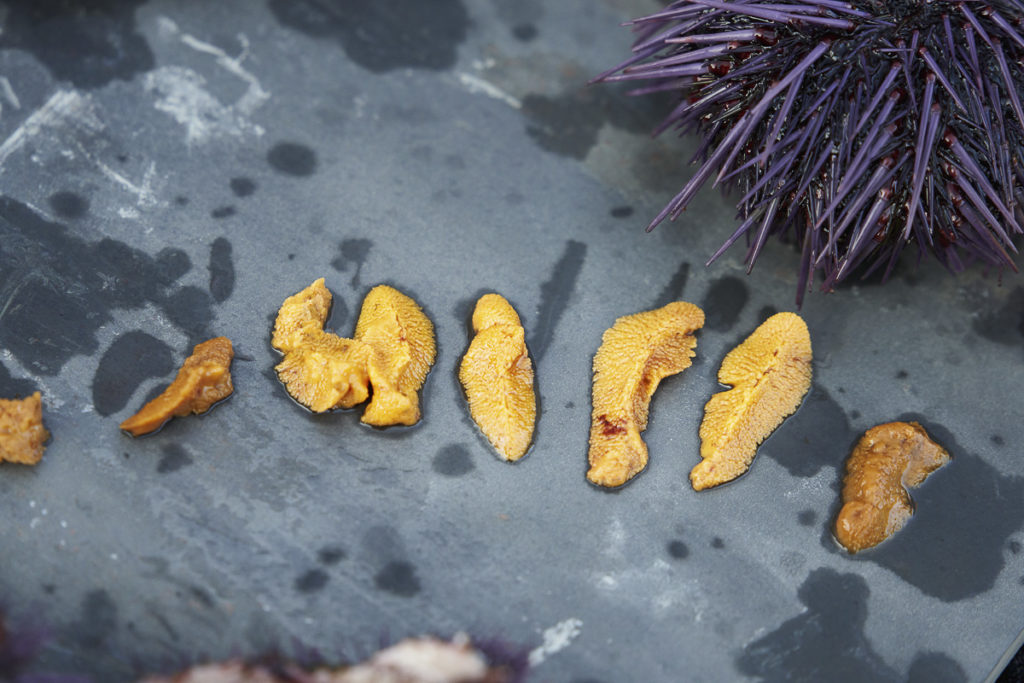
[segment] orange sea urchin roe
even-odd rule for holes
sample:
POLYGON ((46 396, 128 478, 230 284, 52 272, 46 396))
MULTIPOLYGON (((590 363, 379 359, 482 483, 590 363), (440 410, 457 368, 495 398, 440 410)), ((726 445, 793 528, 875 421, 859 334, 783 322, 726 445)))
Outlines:
POLYGON ((147 404, 137 413, 120 424, 120 428, 136 437, 153 431, 159 428, 172 417, 203 413, 216 403, 231 395, 233 391, 230 368, 233 357, 233 348, 230 340, 224 337, 217 337, 195 346, 192 355, 187 358, 175 379, 161 394, 147 404))
POLYGON ((371 350, 363 343, 341 337, 323 330, 332 302, 332 296, 322 277, 301 291, 285 300, 278 312, 271 342, 273 347, 283 352, 286 356, 275 368, 280 380, 293 398, 314 412, 323 412, 337 408, 350 408, 366 400, 369 395, 369 379, 366 365, 371 350))
POLYGON ((436 347, 433 325, 415 301, 392 287, 380 285, 373 288, 364 299, 354 336, 357 341, 367 344, 371 350, 368 357, 367 368, 373 391, 372 397, 361 418, 364 423, 376 426, 386 426, 398 424, 411 425, 421 419, 418 394, 435 359, 436 347))
POLYGON ((42 413, 41 394, 37 392, 21 400, 0 399, 0 461, 30 465, 35 465, 41 460, 44 450, 44 443, 49 435, 42 422, 42 413))
POLYGON ((460 365, 459 377, 467 397, 472 417, 502 459, 512 462, 520 459, 530 447, 536 416, 536 403, 533 368, 525 345, 525 332, 518 315, 511 305, 500 295, 491 293, 483 296, 477 301, 472 320, 475 335, 460 365))
POLYGON ((695 305, 684 302, 673 302, 661 308, 619 318, 604 334, 593 362, 594 375, 590 439, 588 480, 602 486, 613 487, 622 485, 642 470, 648 462, 647 448, 639 434, 647 427, 649 401, 661 380, 690 366, 696 344, 694 333, 704 325, 704 312, 695 305))
POLYGON ((918 486, 934 471, 950 461, 950 454, 930 438, 922 426, 915 422, 894 422, 870 428, 859 441, 847 461, 841 497, 843 504, 835 523, 835 534, 838 541, 851 553, 875 546, 900 529, 913 514, 913 503, 906 488, 918 486))
POLYGON ((719 370, 718 379, 720 383, 732 386, 729 390, 717 393, 707 402, 700 430, 702 461, 689 474, 694 490, 701 490, 733 480, 748 470, 760 443, 772 433, 785 418, 796 410, 810 386, 812 353, 809 332, 803 320, 793 313, 779 313, 768 318, 742 343, 727 354, 719 370))
POLYGON ((305 344, 307 337, 323 335, 323 328, 328 316, 332 301, 331 293, 324 284, 324 278, 320 278, 300 292, 286 299, 280 308, 276 319, 271 343, 274 348, 282 352, 287 353, 305 344))

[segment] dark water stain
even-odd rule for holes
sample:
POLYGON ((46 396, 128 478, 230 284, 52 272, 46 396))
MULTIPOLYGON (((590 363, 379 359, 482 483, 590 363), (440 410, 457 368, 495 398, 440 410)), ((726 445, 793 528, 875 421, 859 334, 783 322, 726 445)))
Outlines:
MULTIPOLYGON (((898 417, 902 421, 918 421, 934 440, 948 450, 952 456, 951 462, 929 476, 923 484, 911 491, 915 512, 904 528, 878 546, 850 556, 853 561, 873 562, 888 569, 926 594, 946 602, 953 602, 970 598, 990 590, 1006 564, 1004 552, 1008 539, 1024 527, 1024 478, 1002 474, 978 456, 961 447, 949 431, 913 413, 898 417)), ((828 544, 839 553, 834 543, 828 544)))
POLYGON ((683 541, 677 540, 673 540, 666 545, 666 550, 670 557, 677 559, 686 559, 690 553, 688 546, 683 541))
POLYGON ((133 330, 118 336, 104 353, 100 360, 92 381, 92 396, 94 409, 100 416, 108 416, 123 409, 141 384, 147 379, 164 377, 175 368, 174 355, 171 348, 164 342, 141 330, 133 330))
POLYGON ((208 268, 209 272, 209 291, 214 300, 219 303, 226 301, 232 295, 235 284, 235 270, 232 255, 232 243, 224 237, 217 237, 211 245, 208 268))
POLYGON ((210 214, 213 219, 222 219, 234 216, 237 212, 236 207, 229 205, 214 208, 210 214))
POLYGON ((294 584, 296 592, 305 593, 312 593, 317 592, 323 589, 329 581, 330 577, 327 573, 322 570, 317 568, 313 568, 304 573, 296 579, 294 584))
POLYGON ((610 210, 610 215, 615 218, 622 219, 631 217, 634 213, 634 207, 628 205, 616 206, 610 210))
POLYGON ((1007 547, 1010 552, 1015 555, 1019 555, 1022 549, 1022 545, 1020 542, 1011 540, 1008 544, 1007 547))
POLYGON ((154 385, 145 395, 139 405, 144 405, 153 400, 165 391, 170 386, 170 382, 162 382, 154 385))
POLYGON ((213 599, 206 590, 199 586, 193 585, 189 585, 188 588, 189 595, 207 609, 212 609, 215 605, 213 599))
POLYGON ((522 101, 526 132, 539 147, 557 155, 583 160, 596 143, 600 130, 606 123, 634 133, 644 133, 653 129, 663 114, 652 110, 650 102, 637 102, 638 98, 627 98, 622 87, 593 88, 584 86, 555 96, 529 94, 522 101))
POLYGON ((812 509, 806 509, 798 512, 797 519, 798 523, 802 526, 808 527, 813 526, 817 519, 817 512, 812 509))
POLYGON ((765 305, 759 310, 758 314, 758 318, 759 324, 776 314, 780 312, 776 307, 769 305, 765 305))
POLYGON ((538 30, 535 24, 529 23, 521 23, 512 27, 512 35, 518 40, 522 42, 531 42, 538 36, 538 30))
POLYGON ((190 344, 194 345, 210 337, 208 330, 214 316, 212 308, 212 298, 207 291, 193 286, 186 286, 175 291, 166 297, 163 303, 164 312, 172 323, 188 335, 190 344))
POLYGON ((654 303, 654 308, 659 308, 681 299, 690 271, 690 263, 683 262, 679 266, 672 277, 659 294, 654 303))
POLYGON ((174 203, 178 206, 187 206, 190 202, 189 197, 183 195, 179 195, 174 198, 174 203))
POLYGON ((232 192, 236 197, 243 198, 253 195, 257 188, 257 184, 250 178, 241 176, 230 179, 229 186, 232 192))
POLYGON ((746 285, 741 279, 731 276, 727 276, 718 279, 712 283, 704 299, 702 306, 705 313, 705 328, 720 332, 728 331, 734 326, 749 298, 749 291, 746 285))
POLYGON ((464 445, 458 444, 449 444, 438 451, 432 462, 432 469, 439 474, 449 477, 460 477, 474 470, 475 466, 470 453, 464 445))
POLYGON ((723 549, 725 546, 724 540, 721 538, 716 536, 712 540, 710 544, 712 548, 719 549, 723 549))
POLYGON ((909 373, 905 370, 900 370, 895 374, 896 379, 905 379, 909 377, 909 373))
POLYGON ((419 593, 421 589, 421 584, 416 574, 414 565, 406 561, 393 561, 386 564, 376 575, 374 579, 375 584, 379 589, 401 597, 411 597, 419 593))
POLYGON ((45 583, 47 584, 42 584, 42 588, 45 593, 49 595, 55 594, 57 590, 57 585, 50 583, 45 583))
POLYGON ((857 420, 862 416, 861 411, 853 409, 855 410, 851 410, 849 416, 850 420, 857 420))
POLYGON ((317 558, 320 563, 329 566, 335 565, 347 558, 347 553, 344 548, 336 545, 328 545, 319 549, 317 553, 317 558))
POLYGON ((994 311, 988 311, 978 316, 974 321, 972 326, 976 333, 991 341, 1005 345, 1015 345, 1024 344, 1024 287, 1017 287, 1008 295, 1004 304, 994 311))
POLYGON ((58 191, 49 197, 48 202, 55 213, 62 218, 71 219, 79 218, 83 216, 88 212, 89 206, 89 201, 84 197, 69 191, 58 191))
POLYGON ((206 292, 190 293, 175 288, 175 281, 191 268, 188 256, 181 250, 166 248, 153 257, 122 242, 106 238, 91 243, 71 233, 66 226, 46 220, 24 204, 8 197, 0 197, 0 312, 0 347, 10 350, 24 368, 42 375, 56 375, 71 356, 92 354, 98 349, 97 330, 112 321, 115 309, 138 309, 150 302, 163 311, 173 323, 194 338, 206 332, 204 322, 212 319, 212 300, 206 292))
POLYGON ((80 643, 87 649, 100 649, 106 642, 107 638, 116 631, 118 624, 118 608, 106 590, 99 589, 91 591, 84 596, 80 605, 80 620, 74 625, 74 630, 80 643))
POLYGON ((266 158, 271 167, 282 174, 297 177, 308 177, 315 173, 317 166, 317 158, 315 152, 309 147, 298 143, 285 141, 275 144, 268 152, 266 158))
POLYGON ((189 466, 193 464, 194 460, 185 448, 178 444, 173 443, 164 445, 160 448, 163 454, 157 466, 156 471, 161 474, 167 474, 172 473, 189 466))
POLYGON ((786 621, 770 633, 746 645, 735 663, 738 672, 761 681, 816 681, 837 680, 860 681, 896 681, 900 678, 873 649, 864 632, 865 623, 868 615, 867 602, 870 592, 864 578, 854 574, 841 574, 829 568, 819 568, 812 571, 798 591, 798 598, 807 607, 803 613, 786 621))
POLYGON ((366 261, 373 246, 373 241, 363 238, 350 238, 342 241, 339 246, 339 253, 331 262, 332 267, 341 272, 347 272, 350 265, 354 265, 353 275, 350 281, 351 287, 359 288, 361 270, 366 261))
POLYGON ((1001 447, 1005 445, 1005 439, 1000 435, 995 434, 990 437, 990 441, 995 445, 1001 447))
POLYGON ((573 409, 575 408, 575 404, 573 401, 569 401, 565 403, 565 408, 568 409, 573 409))
POLYGON ((553 268, 550 278, 541 285, 538 313, 528 344, 532 356, 537 363, 542 359, 554 337, 555 330, 574 292, 577 280, 584 264, 587 249, 586 244, 570 239, 566 243, 561 256, 553 268))
POLYGON ((908 674, 907 683, 965 683, 969 680, 965 671, 959 663, 944 653, 929 651, 917 653, 911 664, 908 674))
POLYGON ((820 385, 813 384, 796 413, 787 418, 761 445, 758 452, 771 458, 784 467, 791 475, 801 477, 813 477, 824 467, 841 467, 856 441, 856 437, 844 411, 820 385))
POLYGON ((3 32, 0 36, 0 49, 18 48, 29 52, 49 70, 54 79, 71 82, 76 88, 91 89, 102 87, 115 79, 129 81, 137 74, 151 70, 154 66, 154 57, 144 37, 136 30, 135 11, 145 0, 90 0, 86 2, 69 2, 65 0, 35 0, 29 1, 7 0, 3 32))
POLYGON ((37 388, 34 382, 28 379, 14 378, 9 372, 2 362, 0 362, 0 398, 10 399, 15 398, 23 398, 35 392, 37 388))
POLYGON ((372 0, 270 0, 269 7, 278 21, 311 37, 338 41, 351 61, 374 73, 382 73, 401 68, 448 69, 456 64, 458 46, 465 40, 470 19, 461 0, 393 0, 383 3, 372 0))

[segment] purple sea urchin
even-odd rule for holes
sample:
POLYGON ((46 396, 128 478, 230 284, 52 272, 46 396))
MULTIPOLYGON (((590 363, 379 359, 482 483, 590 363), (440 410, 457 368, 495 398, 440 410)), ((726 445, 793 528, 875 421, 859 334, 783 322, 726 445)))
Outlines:
POLYGON ((707 263, 713 261, 742 236, 746 236, 748 273, 769 236, 792 234, 801 249, 798 302, 819 270, 827 290, 862 266, 889 274, 904 246, 914 242, 922 255, 930 251, 954 273, 970 258, 1014 270, 1015 238, 1022 233, 1024 189, 1024 3, 1020 0, 849 0, 676 0, 664 10, 631 22, 638 34, 631 57, 594 81, 651 80, 632 95, 677 90, 682 99, 656 130, 700 131, 705 136, 695 155, 699 170, 649 225, 649 231, 665 219, 678 217, 706 181, 738 192, 739 226, 707 263))

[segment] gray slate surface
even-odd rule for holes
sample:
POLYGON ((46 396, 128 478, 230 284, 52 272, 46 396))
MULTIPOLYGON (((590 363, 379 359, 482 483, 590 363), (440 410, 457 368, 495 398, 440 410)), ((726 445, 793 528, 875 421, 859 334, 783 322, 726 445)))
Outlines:
POLYGON ((728 201, 707 190, 680 221, 645 235, 642 228, 687 176, 680 163, 694 141, 648 138, 665 105, 582 83, 626 54, 630 35, 617 24, 658 5, 638 0, 493 0, 178 3, 152 0, 63 15, 9 3, 0 44, 0 205, 0 396, 42 390, 52 441, 38 468, 0 467, 0 600, 18 621, 47 623, 53 632, 38 667, 119 681, 209 658, 314 649, 330 662, 362 657, 387 639, 464 631, 531 650, 557 625, 576 635, 534 669, 533 680, 983 680, 1011 650, 1024 622, 1024 423, 1024 289, 1019 276, 974 270, 954 278, 933 264, 906 264, 885 287, 863 284, 809 297, 802 312, 813 335, 815 386, 801 409, 765 443, 750 473, 733 484, 697 495, 686 481, 698 453, 697 427, 722 357, 771 311, 793 309, 797 255, 784 245, 769 244, 749 279, 734 251, 707 270, 701 265, 735 225, 728 201), (424 420, 414 428, 379 431, 359 425, 359 411, 313 417, 288 399, 274 378, 269 325, 282 300, 323 275, 336 297, 330 328, 350 334, 365 291, 384 281, 417 298, 437 325, 439 356, 423 393, 424 420), (619 492, 603 492, 584 482, 592 355, 614 318, 677 298, 703 305, 708 315, 693 368, 664 382, 652 404, 648 470, 619 492), (901 417, 920 419, 955 458, 915 493, 919 513, 897 539, 852 559, 829 536, 841 464, 863 429, 901 417), (520 310, 537 369, 541 408, 535 447, 514 467, 496 460, 470 420, 455 376, 474 299, 484 291, 500 291, 520 310), (179 419, 152 437, 132 440, 116 426, 168 381, 195 342, 222 333, 236 343, 235 396, 202 418, 179 419))

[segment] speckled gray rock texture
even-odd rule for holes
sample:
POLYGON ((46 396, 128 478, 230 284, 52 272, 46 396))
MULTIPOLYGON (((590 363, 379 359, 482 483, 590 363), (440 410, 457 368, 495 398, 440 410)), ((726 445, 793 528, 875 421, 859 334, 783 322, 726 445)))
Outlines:
POLYGON ((630 34, 618 23, 658 6, 645 0, 371 2, 347 0, 92 3, 82 12, 7 2, 0 59, 0 396, 42 390, 51 443, 39 467, 0 466, 0 602, 15 622, 38 620, 53 634, 36 666, 116 682, 210 658, 316 651, 329 663, 358 659, 388 639, 463 631, 534 652, 533 680, 984 680, 998 666, 1024 625, 1024 420, 1024 285, 1019 276, 972 269, 959 277, 907 260, 888 284, 862 283, 808 296, 803 311, 814 345, 814 385, 799 411, 764 443, 750 473, 726 487, 695 494, 686 477, 698 458, 698 425, 723 355, 774 310, 793 310, 797 255, 785 245, 768 244, 749 278, 734 251, 708 269, 701 265, 736 225, 729 202, 708 190, 679 221, 647 234, 642 228, 685 179, 692 140, 648 136, 669 102, 630 99, 618 88, 583 85, 627 52, 630 34), (379 431, 359 424, 359 410, 314 417, 291 401, 274 378, 269 328, 282 300, 322 276, 336 296, 329 328, 350 335, 364 294, 376 283, 390 283, 419 301, 436 325, 439 354, 422 393, 422 423, 379 431), (615 318, 680 298, 705 307, 694 367, 664 382, 651 404, 648 469, 622 490, 606 492, 585 483, 592 355, 615 318), (842 465, 858 435, 874 424, 907 417, 920 420, 955 459, 914 492, 918 512, 898 537, 851 558, 830 537, 842 465), (454 373, 469 340, 468 317, 476 297, 489 290, 505 295, 521 314, 536 367, 540 407, 535 446, 514 466, 497 460, 472 423, 454 373), (193 344, 216 334, 233 339, 235 395, 203 417, 176 420, 155 435, 132 440, 116 426, 170 380, 193 344))

